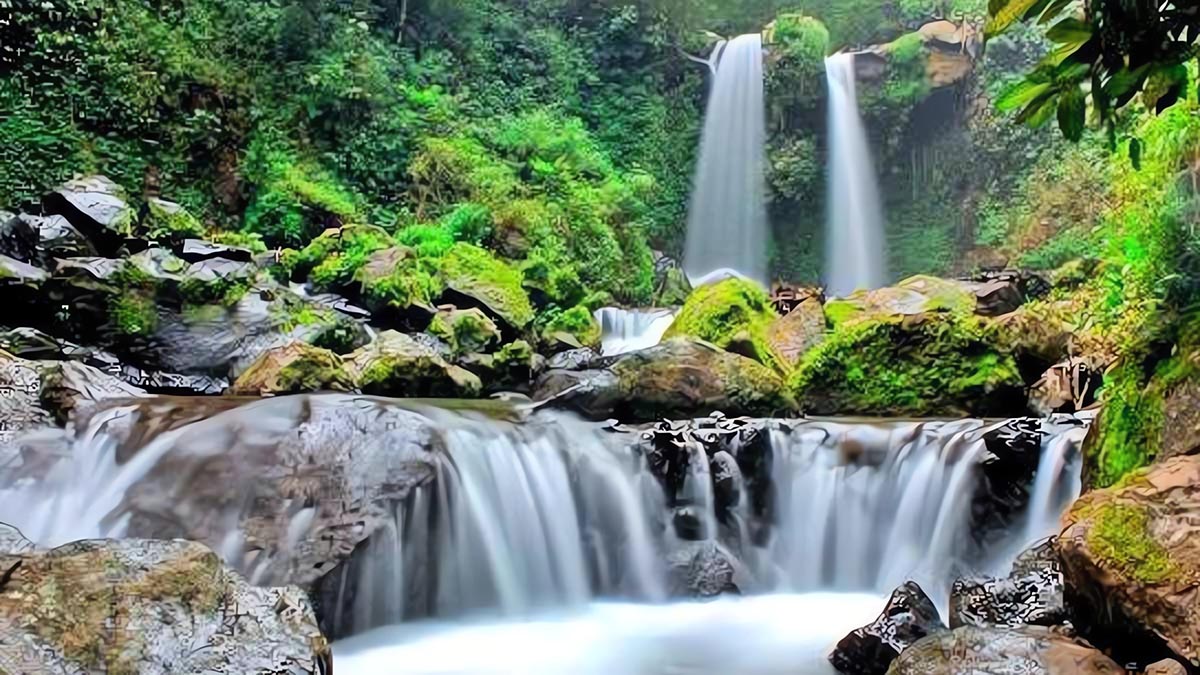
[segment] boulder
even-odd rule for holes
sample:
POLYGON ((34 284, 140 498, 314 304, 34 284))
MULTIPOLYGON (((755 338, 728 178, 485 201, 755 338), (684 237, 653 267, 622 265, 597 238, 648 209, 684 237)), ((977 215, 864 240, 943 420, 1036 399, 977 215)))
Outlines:
POLYGON ((745 574, 745 570, 735 556, 721 545, 711 540, 685 542, 667 555, 668 576, 670 593, 673 597, 709 598, 728 593, 740 594, 738 582, 745 574))
POLYGON ((1145 675, 1187 675, 1187 669, 1180 662, 1170 659, 1165 659, 1147 666, 1143 671, 1145 675))
POLYGON ((462 368, 451 364, 434 350, 405 334, 394 331, 384 331, 373 342, 355 351, 347 357, 347 371, 365 393, 389 396, 467 398, 476 396, 482 391, 482 383, 477 376, 462 368))
POLYGON ((847 675, 883 675, 888 672, 889 665, 905 650, 925 637, 946 630, 935 606, 919 585, 911 580, 894 590, 884 610, 876 620, 867 626, 857 629, 841 640, 828 657, 835 668, 847 675))
POLYGON ((40 237, 38 229, 26 219, 11 213, 0 211, 0 254, 18 260, 28 263, 42 263, 39 247, 40 237))
POLYGON ((546 368, 550 370, 585 370, 590 368, 603 356, 594 349, 582 347, 556 353, 547 360, 546 368))
POLYGON ((664 418, 695 417, 718 409, 732 415, 753 415, 770 416, 793 411, 795 407, 780 378, 770 369, 751 359, 724 351, 708 343, 676 338, 652 348, 619 356, 607 370, 611 375, 587 371, 552 371, 541 378, 535 387, 534 399, 572 409, 593 418, 615 415, 621 419, 647 421, 664 418))
POLYGON ((98 252, 94 245, 69 221, 62 216, 52 215, 43 217, 26 215, 18 216, 37 230, 39 238, 39 247, 43 262, 48 262, 55 258, 96 256, 98 252))
POLYGON ((458 243, 448 252, 441 262, 440 272, 446 290, 444 296, 446 301, 459 307, 479 307, 515 330, 521 330, 531 323, 534 317, 534 311, 523 285, 523 278, 520 271, 500 260, 484 249, 464 243, 458 243))
POLYGON ((461 354, 485 352, 502 338, 500 331, 494 322, 478 308, 463 310, 451 307, 439 308, 429 327, 429 332, 447 343, 455 353, 461 354))
POLYGON ((153 673, 174 672, 281 673, 308 675, 331 672, 331 652, 315 621, 312 606, 299 588, 256 588, 225 567, 214 552, 199 544, 181 541, 122 540, 118 541, 81 541, 47 551, 24 550, 0 555, 0 579, 0 662, 24 672, 66 672, 153 673))
POLYGON ((41 379, 40 398, 42 405, 54 413, 58 421, 64 424, 78 416, 88 415, 99 405, 106 405, 112 402, 145 397, 147 393, 142 389, 129 384, 114 376, 82 363, 70 361, 36 362, 41 379))
POLYGON ((348 391, 354 389, 354 382, 346 371, 341 357, 330 351, 299 342, 268 350, 243 372, 231 387, 229 393, 233 395, 261 396, 312 392, 325 390, 348 391))
POLYGON ((1096 399, 1096 394, 1103 382, 1102 368, 1098 368, 1088 357, 1073 357, 1051 367, 1030 387, 1029 406, 1031 410, 1041 416, 1047 416, 1055 412, 1072 413, 1092 405, 1096 399))
POLYGON ((1079 606, 1080 630, 1100 645, 1113 648, 1124 659, 1145 664, 1173 654, 1200 667, 1200 539, 1192 535, 1200 515, 1200 456, 1173 457, 1132 475, 1114 487, 1085 493, 1064 517, 1064 528, 1056 544, 1063 561, 1070 602, 1079 606), (1157 642, 1171 651, 1164 653, 1157 642))
POLYGON ((147 202, 139 233, 145 240, 171 245, 181 245, 187 238, 203 236, 205 228, 202 223, 179 204, 158 198, 150 198, 147 202))
POLYGON ((14 287, 23 287, 35 290, 40 288, 50 275, 44 270, 6 255, 0 255, 0 288, 8 290, 14 287))
MULTIPOLYGON (((690 296, 665 334, 666 339, 682 337, 705 341, 724 349, 744 355, 780 372, 790 371, 790 364, 775 348, 775 344, 768 337, 770 328, 778 319, 765 290, 755 282, 737 277, 730 277, 717 282, 698 287, 690 296)), ((782 345, 786 342, 779 331, 776 342, 782 345)))
POLYGON ((86 236, 102 254, 109 255, 115 253, 126 237, 131 236, 135 219, 134 211, 127 202, 124 190, 114 182, 103 176, 88 176, 69 181, 44 198, 43 205, 49 214, 62 216, 75 228, 86 236))
POLYGON ((826 316, 834 326, 861 319, 895 316, 912 316, 938 312, 950 312, 968 314, 975 311, 976 301, 971 287, 961 282, 922 275, 906 278, 895 286, 866 291, 860 290, 846 297, 829 300, 824 307, 826 316))
POLYGON ((791 367, 796 366, 804 354, 824 340, 826 328, 826 321, 823 308, 818 298, 811 297, 796 305, 789 313, 773 321, 766 329, 766 339, 773 352, 778 355, 791 367))
POLYGON ((5 556, 21 554, 33 550, 34 544, 29 540, 16 528, 4 523, 0 523, 0 556, 5 556))
POLYGON ((1085 642, 1047 627, 987 628, 964 626, 954 630, 930 635, 910 646, 893 663, 887 675, 929 675, 986 673, 990 675, 1123 675, 1126 671, 1108 657, 1085 642))
MULTIPOLYGON (((1163 459, 1200 452, 1200 378, 1194 374, 1168 387, 1163 398, 1163 419, 1160 446, 1159 458, 1163 459)), ((1187 356, 1191 361, 1200 360, 1200 353, 1194 353, 1187 356)))
POLYGON ((949 619, 951 629, 963 626, 1010 626, 1033 625, 1053 626, 1067 622, 1070 617, 1064 598, 1064 582, 1060 560, 1051 538, 1036 545, 1018 556, 1009 575, 1004 578, 975 577, 955 580, 951 590, 949 619))

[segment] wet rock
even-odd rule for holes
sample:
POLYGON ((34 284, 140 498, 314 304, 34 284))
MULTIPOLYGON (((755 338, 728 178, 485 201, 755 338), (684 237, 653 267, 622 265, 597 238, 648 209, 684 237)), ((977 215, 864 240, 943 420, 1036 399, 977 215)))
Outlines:
POLYGON ((987 673, 991 675, 1123 675, 1126 671, 1105 655, 1081 640, 1046 627, 982 628, 968 626, 929 636, 917 642, 903 652, 888 671, 888 675, 932 675, 965 673, 987 673))
POLYGON ((98 405, 147 396, 145 391, 111 375, 85 364, 69 361, 37 362, 36 366, 41 378, 39 395, 42 405, 52 412, 60 423, 64 423, 79 415, 87 415, 98 405))
POLYGON ((826 320, 822 306, 817 298, 809 298, 797 304, 788 314, 775 320, 767 329, 766 338, 774 353, 778 354, 789 365, 796 365, 802 356, 824 339, 826 330, 826 320))
POLYGON ((0 349, 20 358, 38 360, 49 359, 70 358, 69 354, 79 353, 83 348, 64 340, 60 340, 35 328, 27 327, 18 327, 0 331, 0 349))
POLYGON ((728 452, 723 450, 713 453, 710 457, 710 473, 712 480, 715 500, 718 514, 722 516, 739 503, 742 480, 742 474, 736 459, 728 452))
POLYGON ((312 606, 298 588, 256 588, 222 565, 216 554, 199 544, 180 541, 80 541, 48 551, 25 551, 0 555, 0 570, 7 570, 0 588, 0 662, 8 664, 35 664, 34 671, 79 672, 265 672, 309 675, 330 671, 330 649, 317 627, 312 606))
POLYGON ((454 352, 460 354, 485 352, 493 345, 499 342, 501 338, 500 330, 492 320, 478 308, 463 310, 451 307, 443 307, 438 310, 429 327, 428 331, 448 344, 454 352))
POLYGON ((170 431, 170 449, 126 495, 122 510, 129 513, 129 536, 195 539, 219 550, 256 584, 295 584, 307 587, 345 560, 380 527, 393 522, 395 504, 407 498, 413 489, 434 480, 438 445, 436 425, 420 413, 390 401, 339 394, 289 396, 254 400, 217 398, 193 400, 153 399, 105 412, 113 436, 119 440, 117 459, 127 463, 141 449, 170 431))
POLYGON ((676 535, 681 539, 687 541, 698 541, 703 540, 705 534, 703 520, 697 509, 690 506, 682 506, 674 509, 672 516, 672 526, 676 535))
POLYGON ((87 238, 64 217, 53 215, 44 217, 25 215, 18 216, 37 230, 39 238, 39 248, 42 256, 41 261, 47 263, 56 258, 97 256, 97 250, 87 238))
POLYGON ((573 371, 553 371, 535 386, 534 399, 573 409, 591 417, 615 416, 623 420, 650 420, 666 418, 685 418, 720 410, 732 415, 756 415, 769 416, 794 410, 794 403, 779 378, 773 371, 754 360, 727 352, 709 344, 687 339, 672 339, 652 348, 619 356, 608 369, 616 377, 617 387, 614 392, 611 379, 605 376, 563 375, 573 371), (581 385, 577 387, 561 385, 572 380, 581 385))
POLYGON ((951 591, 949 620, 951 628, 963 626, 1008 626, 1035 625, 1052 626, 1067 622, 1070 617, 1064 598, 1064 581, 1060 561, 1052 539, 1047 539, 1021 554, 1017 559, 1010 574, 1001 579, 982 577, 955 580, 951 591))
POLYGON ((478 307, 507 326, 519 331, 532 322, 535 314, 522 284, 522 275, 516 270, 484 250, 467 244, 459 243, 448 252, 441 262, 441 276, 445 286, 443 301, 461 308, 478 307))
POLYGON ((39 248, 40 236, 36 227, 26 219, 11 213, 0 211, 0 254, 28 263, 38 264, 42 262, 39 248))
POLYGON ((1146 664, 1173 655, 1200 667, 1200 603, 1195 602, 1200 589, 1200 539, 1191 535, 1200 516, 1200 456, 1180 456, 1163 461, 1121 482, 1117 487, 1086 492, 1063 518, 1064 528, 1057 542, 1067 583, 1068 601, 1077 608, 1080 632, 1124 661, 1146 664))
POLYGON ((1163 405, 1163 419, 1159 457, 1163 459, 1200 452, 1200 377, 1192 376, 1186 378, 1170 387, 1164 396, 1163 405))
POLYGON ((736 594, 740 593, 738 582, 745 574, 741 564, 731 552, 712 540, 687 542, 667 555, 670 594, 675 597, 709 598, 728 593, 736 594))
POLYGON ((232 395, 274 395, 312 392, 324 390, 347 391, 354 389, 354 382, 346 371, 342 358, 330 351, 299 342, 270 350, 261 355, 237 380, 230 389, 232 395))
POLYGON ((829 300, 825 305, 825 314, 835 326, 848 321, 881 316, 914 316, 943 311, 969 313, 974 311, 976 302, 971 287, 960 282, 923 275, 918 275, 901 281, 895 286, 866 291, 858 291, 847 297, 829 300))
POLYGON ((467 398, 476 396, 482 391, 482 383, 478 377, 463 368, 450 364, 435 351, 404 334, 394 331, 385 331, 377 336, 374 342, 347 356, 347 371, 365 393, 392 396, 467 398))
POLYGON ((889 672, 889 665, 905 650, 925 637, 946 630, 935 606, 918 584, 910 580, 893 591, 888 603, 878 618, 869 625, 855 630, 840 641, 828 658, 835 668, 847 675, 882 675, 889 672))
POLYGON ((1017 418, 993 425, 985 431, 983 436, 987 452, 981 459, 979 482, 972 499, 971 514, 972 521, 971 532, 980 548, 986 548, 987 544, 1005 536, 1008 528, 1027 507, 1030 497, 1031 477, 1036 471, 1041 458, 1042 421, 1032 418, 1017 418))
POLYGON ((682 305, 687 299, 693 289, 678 260, 659 251, 654 251, 654 257, 655 289, 653 306, 660 307, 669 307, 682 305))
POLYGON ((1187 669, 1180 662, 1170 659, 1165 659, 1147 666, 1143 672, 1147 675, 1187 675, 1187 669))
POLYGON ((23 287, 36 290, 50 277, 49 273, 37 267, 5 255, 0 255, 0 287, 6 291, 14 287, 23 287))
POLYGON ((548 370, 588 370, 601 356, 596 350, 589 348, 576 348, 556 353, 548 359, 546 366, 548 370))
POLYGON ((134 212, 127 202, 124 190, 114 182, 103 176, 88 176, 69 181, 44 198, 43 205, 49 214, 62 216, 75 228, 82 233, 105 255, 115 253, 125 238, 131 234, 135 218, 134 212))
POLYGON ((1047 416, 1053 413, 1072 413, 1092 405, 1096 399, 1096 394, 1103 382, 1102 369, 1096 367, 1092 360, 1085 357, 1074 357, 1052 366, 1030 387, 1029 406, 1032 411, 1042 416, 1047 416))

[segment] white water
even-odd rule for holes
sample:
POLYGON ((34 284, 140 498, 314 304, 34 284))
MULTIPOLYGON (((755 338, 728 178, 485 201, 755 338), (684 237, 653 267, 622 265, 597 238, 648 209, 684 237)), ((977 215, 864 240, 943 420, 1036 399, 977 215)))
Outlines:
POLYGON ((858 106, 854 54, 843 53, 827 57, 829 149, 825 282, 827 294, 834 297, 843 297, 859 289, 874 289, 886 284, 888 276, 886 262, 883 218, 873 159, 868 146, 867 137, 858 106))
POLYGON ((767 283, 767 222, 765 210, 765 110, 761 34, 739 36, 728 43, 720 57, 708 102, 701 145, 690 206, 684 265, 685 272, 694 285, 715 271, 728 268, 763 284, 767 283))
POLYGON ((602 330, 601 351, 604 356, 613 356, 649 348, 659 344, 674 320, 675 312, 669 309, 627 309, 608 307, 595 311, 595 317, 602 330))

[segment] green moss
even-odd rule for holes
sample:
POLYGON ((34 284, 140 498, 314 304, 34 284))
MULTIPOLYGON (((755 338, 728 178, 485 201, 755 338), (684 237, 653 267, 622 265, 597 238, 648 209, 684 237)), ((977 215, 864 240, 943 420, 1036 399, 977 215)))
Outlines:
POLYGON ((292 362, 280 369, 277 379, 278 385, 278 393, 293 393, 319 391, 329 389, 341 391, 348 391, 354 388, 353 384, 336 355, 325 350, 314 350, 314 352, 292 362))
POLYGON ((201 222, 180 205, 153 199, 148 202, 146 216, 142 224, 144 235, 149 241, 166 241, 179 243, 188 238, 199 238, 204 236, 205 229, 201 222))
POLYGON ((744 279, 731 278, 695 289, 682 308, 666 334, 667 338, 685 336, 704 340, 722 348, 727 348, 736 343, 742 347, 749 346, 753 353, 747 355, 782 373, 791 371, 788 362, 775 353, 767 339, 767 329, 778 317, 771 306, 766 292, 755 283, 744 279))
POLYGON ((251 288, 251 280, 246 278, 219 277, 215 279, 206 281, 192 278, 185 279, 179 286, 179 293, 184 302, 191 305, 215 304, 228 307, 237 304, 251 288))
POLYGON ((458 243, 449 251, 440 263, 440 272, 446 287, 475 299, 485 304, 487 308, 516 328, 523 328, 534 319, 534 310, 523 287, 523 277, 521 272, 484 249, 469 244, 458 243))
POLYGON ((1087 535, 1088 546, 1098 556, 1120 571, 1124 575, 1138 583, 1151 585, 1165 582, 1179 575, 1179 569, 1167 550, 1152 537, 1148 529, 1149 517, 1143 507, 1120 503, 1107 503, 1098 506, 1091 514, 1092 523, 1087 535))
POLYGON ((395 245, 392 237, 380 227, 358 225, 350 226, 324 233, 299 251, 285 251, 281 256, 282 265, 292 279, 309 279, 318 290, 331 291, 343 289, 351 284, 357 272, 367 261, 371 254, 395 245))
POLYGON ((481 353, 500 338, 500 331, 493 321, 478 309, 439 311, 430 324, 428 332, 446 341, 456 354, 481 353))
POLYGON ((886 317, 860 320, 842 326, 804 356, 789 384, 797 399, 808 409, 821 413, 918 416, 971 414, 988 415, 1020 414, 1024 406, 1023 383, 1012 356, 996 349, 994 330, 981 320, 949 313, 917 317, 886 317))
POLYGON ((129 337, 145 337, 154 333, 158 325, 157 298, 157 289, 155 279, 132 263, 127 261, 114 273, 110 281, 112 289, 108 296, 108 309, 110 324, 119 334, 129 337))
POLYGON ((246 249, 255 254, 265 253, 268 249, 261 235, 251 232, 217 230, 207 233, 205 238, 215 244, 246 249))
POLYGON ((546 322, 543 335, 551 335, 555 333, 563 333, 573 336, 581 345, 594 347, 600 344, 601 328, 588 306, 578 305, 570 309, 554 314, 553 318, 546 322))
POLYGON ((360 270, 357 279, 361 285, 363 296, 369 308, 375 311, 385 308, 405 310, 413 306, 431 308, 433 301, 442 291, 443 287, 437 269, 428 261, 407 257, 389 271, 381 276, 365 274, 366 269, 360 270))

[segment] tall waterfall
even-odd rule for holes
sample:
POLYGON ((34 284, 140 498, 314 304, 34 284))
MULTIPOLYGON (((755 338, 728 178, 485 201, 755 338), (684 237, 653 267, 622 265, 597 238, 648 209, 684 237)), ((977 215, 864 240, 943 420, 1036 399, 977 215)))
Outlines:
POLYGON ((825 278, 826 291, 832 296, 842 297, 860 289, 873 289, 885 285, 888 278, 886 260, 882 209, 876 183, 875 165, 868 146, 866 133, 858 106, 854 54, 842 53, 826 58, 828 88, 829 154, 825 278))
POLYGON ((721 270, 731 269, 744 276, 765 284, 767 280, 767 225, 765 209, 765 111, 761 35, 756 33, 738 37, 726 44, 719 60, 709 100, 690 206, 684 266, 686 274, 695 284, 721 270))

